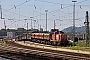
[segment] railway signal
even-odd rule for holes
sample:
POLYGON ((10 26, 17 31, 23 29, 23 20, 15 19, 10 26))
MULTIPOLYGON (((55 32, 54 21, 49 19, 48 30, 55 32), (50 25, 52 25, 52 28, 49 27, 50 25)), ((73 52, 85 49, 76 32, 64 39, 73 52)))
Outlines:
POLYGON ((86 44, 87 46, 89 43, 89 26, 88 15, 88 11, 86 11, 86 19, 84 23, 86 28, 85 34, 86 44))

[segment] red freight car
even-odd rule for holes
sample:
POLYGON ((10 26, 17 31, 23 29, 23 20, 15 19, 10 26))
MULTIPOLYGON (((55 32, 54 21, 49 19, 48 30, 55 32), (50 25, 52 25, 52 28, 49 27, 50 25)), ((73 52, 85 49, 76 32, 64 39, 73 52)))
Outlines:
POLYGON ((32 33, 31 36, 31 40, 34 41, 48 44, 57 45, 65 45, 68 43, 67 39, 67 35, 64 33, 58 30, 57 30, 55 31, 54 31, 50 33, 32 33))

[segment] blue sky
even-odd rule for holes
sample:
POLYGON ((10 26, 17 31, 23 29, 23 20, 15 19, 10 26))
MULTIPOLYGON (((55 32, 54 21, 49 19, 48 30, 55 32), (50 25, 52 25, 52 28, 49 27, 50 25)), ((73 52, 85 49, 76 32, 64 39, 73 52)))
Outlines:
MULTIPOLYGON (((34 17, 32 18, 33 22, 33 28, 34 26, 34 20, 36 20, 35 24, 35 28, 38 28, 38 24, 40 26, 41 24, 41 26, 45 31, 46 22, 45 24, 46 20, 45 10, 48 10, 47 15, 48 23, 47 27, 48 25, 48 30, 52 29, 53 27, 54 21, 55 19, 56 24, 56 28, 60 30, 61 30, 68 27, 73 25, 73 5, 72 0, 0 0, 1 8, 2 6, 3 17, 4 19, 1 19, 0 25, 0 29, 4 28, 4 20, 5 20, 5 25, 6 23, 7 28, 26 28, 26 24, 28 21, 29 25, 29 28, 31 28, 31 21, 30 17, 34 17), (26 19, 27 19, 27 21, 23 20, 26 19), (13 20, 8 20, 11 19, 13 20)), ((76 17, 75 26, 84 26, 85 17, 85 13, 86 11, 90 11, 90 3, 89 5, 90 0, 75 0, 77 1, 76 4, 75 10, 76 14, 75 12, 76 16, 75 14, 76 17)))

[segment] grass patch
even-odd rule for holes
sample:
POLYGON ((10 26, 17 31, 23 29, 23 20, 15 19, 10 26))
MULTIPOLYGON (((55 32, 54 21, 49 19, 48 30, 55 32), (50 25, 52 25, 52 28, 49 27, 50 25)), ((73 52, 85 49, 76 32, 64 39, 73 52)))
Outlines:
POLYGON ((77 50, 86 51, 90 52, 90 40, 88 45, 87 43, 86 45, 86 40, 82 40, 84 41, 75 42, 76 45, 74 46, 60 47, 61 48, 69 49, 73 50, 77 50))
POLYGON ((86 40, 82 40, 84 41, 75 42, 76 46, 83 47, 90 47, 90 40, 89 42, 88 40, 89 44, 86 43, 86 40))
POLYGON ((12 42, 11 40, 2 40, 4 41, 0 41, 0 45, 1 44, 12 42))
POLYGON ((7 43, 11 42, 11 40, 5 40, 6 44, 7 43))
POLYGON ((5 42, 1 41, 0 40, 0 44, 3 44, 5 42))
POLYGON ((66 49, 77 50, 86 51, 90 52, 90 47, 82 47, 76 46, 73 46, 69 47, 59 47, 62 48, 66 49))

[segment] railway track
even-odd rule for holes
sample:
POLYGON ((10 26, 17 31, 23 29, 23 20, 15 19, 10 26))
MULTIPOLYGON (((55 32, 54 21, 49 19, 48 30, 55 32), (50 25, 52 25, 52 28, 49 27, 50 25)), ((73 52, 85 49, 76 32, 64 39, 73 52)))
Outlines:
POLYGON ((26 52, 29 51, 30 53, 30 49, 28 49, 22 50, 25 48, 21 48, 9 46, 10 47, 0 45, 0 57, 5 58, 9 60, 9 59, 12 60, 47 60, 47 58, 46 57, 42 57, 38 58, 38 56, 34 54, 23 53, 25 50, 26 52))
POLYGON ((9 43, 6 45, 0 45, 0 49, 6 50, 13 53, 17 53, 21 54, 22 53, 26 55, 27 56, 32 55, 36 55, 42 57, 47 57, 51 59, 52 58, 54 58, 54 60, 57 59, 66 59, 71 60, 69 59, 73 60, 76 59, 80 60, 84 59, 85 60, 90 60, 90 55, 86 54, 73 53, 69 52, 61 51, 51 50, 38 48, 28 46, 24 46, 19 44, 13 43, 9 43))

